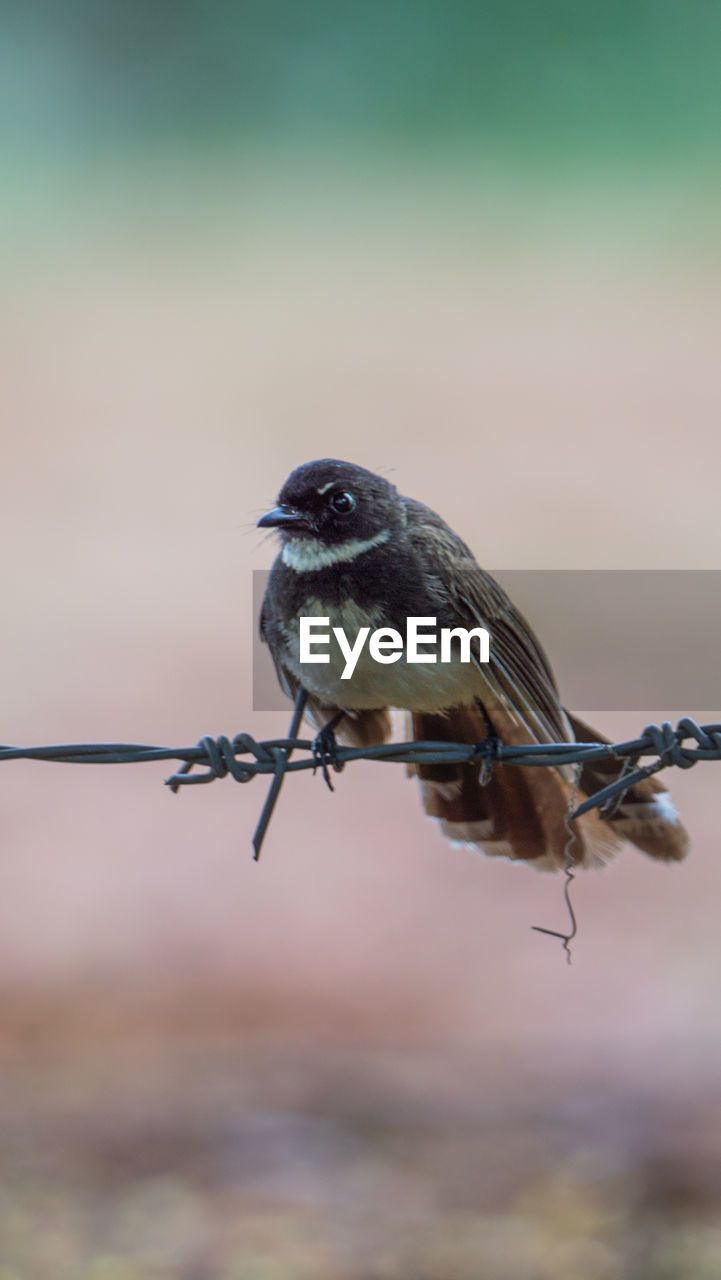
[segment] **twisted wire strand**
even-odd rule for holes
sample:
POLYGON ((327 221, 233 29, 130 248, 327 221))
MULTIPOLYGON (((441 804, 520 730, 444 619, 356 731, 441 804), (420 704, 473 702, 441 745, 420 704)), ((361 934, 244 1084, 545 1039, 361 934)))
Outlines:
MULTIPOLYGON (((638 738, 617 744, 584 743, 580 742, 523 745, 508 745, 493 739, 473 744, 426 741, 415 741, 364 747, 336 746, 338 768, 359 759, 399 763, 464 763, 479 760, 522 766, 558 767, 569 764, 582 764, 610 757, 614 759, 656 757, 652 762, 626 773, 576 809, 574 816, 601 805, 642 778, 670 766, 689 768, 700 761, 721 760, 721 723, 699 726, 692 718, 683 716, 675 727, 669 722, 647 725, 638 738)), ((239 782, 246 782, 259 775, 275 773, 278 753, 304 753, 286 762, 284 772, 314 770, 318 765, 313 741, 294 736, 257 741, 249 733, 238 733, 231 739, 224 735, 202 737, 195 746, 176 748, 134 743, 59 744, 34 747, 0 746, 0 762, 19 759, 72 764, 120 764, 175 760, 181 761, 181 768, 165 781, 174 792, 187 785, 207 783, 229 775, 239 782), (205 767, 205 774, 191 774, 192 768, 205 767)))
MULTIPOLYGON (((487 774, 495 763, 517 766, 557 767, 614 758, 621 766, 618 778, 573 809, 571 820, 595 807, 608 814, 619 804, 624 793, 637 782, 667 767, 689 768, 701 761, 721 760, 721 723, 701 725, 686 715, 674 726, 668 721, 647 725, 637 739, 611 744, 577 742, 509 746, 492 737, 475 744, 417 741, 362 747, 333 746, 332 767, 338 772, 357 759, 386 763, 467 763, 479 761, 487 774), (644 757, 652 757, 647 764, 639 764, 644 757)), ((319 758, 317 742, 297 737, 307 696, 299 690, 287 737, 258 741, 249 733, 202 737, 196 745, 179 749, 132 743, 61 744, 33 747, 0 746, 0 761, 32 760, 56 763, 109 765, 175 760, 181 765, 165 782, 175 794, 184 786, 206 784, 228 776, 243 784, 260 775, 272 775, 272 784, 253 838, 256 860, 286 773, 322 768, 327 777, 327 760, 319 758)))
POLYGON ((228 776, 243 784, 260 775, 273 776, 252 840, 257 861, 286 774, 305 770, 320 771, 331 788, 328 764, 338 773, 349 763, 362 759, 384 763, 480 763, 482 779, 489 780, 495 763, 518 766, 556 767, 576 764, 576 780, 565 821, 568 838, 565 853, 564 898, 569 917, 568 932, 532 925, 536 931, 561 940, 568 964, 571 959, 571 944, 578 930, 570 893, 575 868, 573 820, 594 807, 610 817, 634 783, 670 766, 687 769, 702 761, 721 760, 721 723, 701 726, 686 715, 676 723, 648 724, 638 738, 617 744, 582 743, 578 742, 511 746, 491 736, 475 744, 417 741, 359 748, 333 744, 330 756, 315 741, 297 738, 308 695, 299 689, 287 737, 258 741, 244 731, 232 737, 204 735, 194 747, 169 748, 133 743, 62 744, 27 748, 0 746, 0 761, 25 760, 75 764, 120 764, 178 760, 181 766, 165 782, 174 794, 185 786, 206 784, 228 776), (619 775, 613 782, 576 806, 577 783, 584 763, 611 757, 619 763, 619 775), (639 764, 644 757, 650 757, 648 764, 639 764))

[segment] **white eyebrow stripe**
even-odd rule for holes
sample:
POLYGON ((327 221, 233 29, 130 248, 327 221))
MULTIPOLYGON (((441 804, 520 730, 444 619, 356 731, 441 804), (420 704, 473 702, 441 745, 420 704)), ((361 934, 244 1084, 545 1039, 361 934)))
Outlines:
POLYGON ((286 542, 283 547, 281 557, 284 563, 296 572, 313 572, 339 563, 348 562, 367 551, 386 542, 390 536, 390 530, 386 529, 366 540, 354 539, 344 543, 330 546, 314 538, 293 539, 286 542))
POLYGON ((330 481, 316 491, 319 496, 324 495, 332 486, 336 482, 330 481))

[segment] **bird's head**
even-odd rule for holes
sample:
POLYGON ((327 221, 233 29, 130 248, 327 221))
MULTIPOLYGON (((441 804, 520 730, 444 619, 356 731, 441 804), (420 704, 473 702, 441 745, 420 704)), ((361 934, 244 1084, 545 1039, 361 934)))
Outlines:
POLYGON ((284 545, 304 543, 329 550, 385 541, 404 520, 404 507, 395 487, 383 477, 351 463, 330 459, 324 459, 304 464, 293 471, 283 486, 278 497, 278 504, 257 522, 260 528, 277 527, 284 545))

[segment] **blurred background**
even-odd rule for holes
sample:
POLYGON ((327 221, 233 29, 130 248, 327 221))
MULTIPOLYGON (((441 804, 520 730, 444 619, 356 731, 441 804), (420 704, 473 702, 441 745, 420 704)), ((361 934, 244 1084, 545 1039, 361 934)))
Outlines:
MULTIPOLYGON (((0 8, 0 137, 2 145, 2 741, 19 745, 104 740, 190 745, 206 733, 282 734, 288 715, 251 706, 252 571, 269 567, 275 547, 253 527, 293 466, 329 454, 376 469, 447 517, 489 568, 717 570, 721 535, 718 342, 721 317, 721 9, 703 0, 575 4, 567 0, 394 0, 341 7, 326 0, 4 3, 0 8)), ((89 768, 16 762, 2 765, 0 941, 0 1275, 3 1280, 283 1280, 287 1277, 360 1280, 559 1280, 721 1276, 721 1050, 717 768, 703 765, 671 779, 694 842, 687 864, 665 868, 628 848, 610 869, 575 881, 580 932, 569 969, 559 944, 529 926, 565 927, 560 879, 449 848, 426 818, 401 768, 360 763, 338 778, 334 796, 306 774, 288 779, 258 866, 249 845, 266 786, 222 783, 170 795, 164 765, 89 768)), ((594 719, 616 741, 667 715, 721 719, 711 705, 605 710, 594 719)), ((531 617, 541 635, 559 611, 548 598, 531 617)))

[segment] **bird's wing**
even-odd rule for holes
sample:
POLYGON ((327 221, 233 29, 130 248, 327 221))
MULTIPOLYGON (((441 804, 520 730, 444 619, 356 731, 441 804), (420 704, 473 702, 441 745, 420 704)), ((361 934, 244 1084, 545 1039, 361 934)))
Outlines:
POLYGON ((407 500, 409 526, 433 526, 435 551, 440 560, 440 570, 434 569, 459 625, 464 627, 483 626, 490 634, 490 662, 476 664, 488 692, 490 705, 500 705, 516 725, 527 730, 529 741, 543 743, 573 740, 573 733, 560 702, 554 677, 546 655, 528 623, 493 577, 479 567, 468 547, 436 514, 419 504, 407 500))
POLYGON ((260 638, 267 646, 271 655, 280 687, 287 696, 294 700, 298 689, 298 682, 292 673, 280 661, 281 646, 275 642, 269 622, 264 600, 261 609, 259 624, 260 638))

